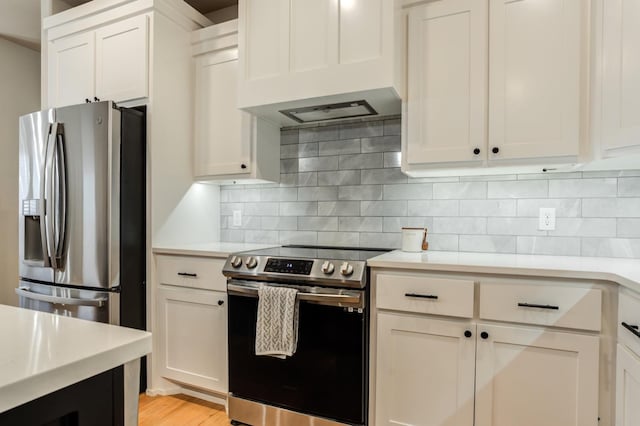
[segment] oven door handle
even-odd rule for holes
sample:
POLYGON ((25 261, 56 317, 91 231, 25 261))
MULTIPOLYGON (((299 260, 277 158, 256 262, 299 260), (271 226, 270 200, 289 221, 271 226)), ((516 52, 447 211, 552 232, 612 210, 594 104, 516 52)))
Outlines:
MULTIPOLYGON (((353 307, 360 308, 364 307, 361 293, 351 292, 353 293, 335 293, 337 294, 299 292, 296 298, 300 301, 304 301, 313 302, 325 305, 343 307, 353 307)), ((258 297, 258 288, 256 287, 228 283, 227 288, 229 294, 252 297, 258 297)))

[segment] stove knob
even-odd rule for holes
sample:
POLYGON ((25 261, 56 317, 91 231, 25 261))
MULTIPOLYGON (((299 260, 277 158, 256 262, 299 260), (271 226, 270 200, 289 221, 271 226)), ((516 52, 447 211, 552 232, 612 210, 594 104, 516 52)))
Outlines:
POLYGON ((340 273, 344 276, 348 276, 352 275, 354 270, 352 265, 351 265, 347 262, 343 262, 340 268, 340 273))
POLYGON ((233 268, 239 268, 242 264, 242 258, 238 256, 232 256, 231 261, 230 263, 233 268))
POLYGON ((321 270, 323 273, 329 275, 333 273, 335 269, 333 264, 331 262, 327 261, 325 261, 322 265, 321 270))
POLYGON ((245 261, 247 268, 252 269, 256 267, 258 263, 256 258, 251 256, 252 257, 247 257, 245 261))

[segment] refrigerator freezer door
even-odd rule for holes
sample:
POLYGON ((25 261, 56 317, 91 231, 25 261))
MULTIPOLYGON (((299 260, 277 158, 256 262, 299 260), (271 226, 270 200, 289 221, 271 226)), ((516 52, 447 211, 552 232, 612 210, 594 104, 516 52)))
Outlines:
POLYGON ((45 110, 20 117, 19 122, 19 271, 20 277, 52 283, 54 275, 49 256, 49 249, 47 241, 46 226, 45 178, 50 125, 54 120, 55 110, 45 110))
POLYGON ((57 166, 54 173, 56 182, 65 181, 66 194, 58 192, 53 197, 57 200, 66 198, 66 212, 53 221, 56 238, 59 258, 58 267, 55 271, 55 284, 61 284, 105 289, 118 286, 119 238, 119 171, 120 153, 119 112, 113 109, 110 101, 57 108, 55 119, 62 135, 60 148, 54 162, 57 166))

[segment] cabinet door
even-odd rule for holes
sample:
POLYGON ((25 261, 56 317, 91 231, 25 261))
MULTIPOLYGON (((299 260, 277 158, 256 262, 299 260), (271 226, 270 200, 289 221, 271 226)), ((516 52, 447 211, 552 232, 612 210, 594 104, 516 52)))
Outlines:
POLYGON ((598 426, 598 413, 599 337, 536 329, 478 324, 477 362, 476 367, 476 426, 598 426))
POLYGON ((408 164, 458 162, 481 162, 486 156, 487 25, 488 24, 486 0, 448 0, 429 3, 409 11, 408 48, 408 75, 407 108, 408 115, 406 143, 407 149, 406 155, 408 164))
POLYGON ((93 32, 88 32, 56 40, 49 42, 48 51, 48 103, 50 107, 58 107, 86 102, 85 99, 92 99, 95 93, 94 86, 94 65, 95 49, 93 32))
POLYGON ((99 28, 96 32, 96 96, 102 100, 112 100, 117 102, 148 97, 148 65, 149 61, 148 48, 148 19, 147 15, 141 15, 99 28))
POLYGON ((583 29, 586 13, 587 2, 580 0, 490 0, 489 61, 489 160, 502 160, 573 156, 579 155, 581 89, 581 53, 583 49, 583 29))
POLYGON ((233 48, 204 55, 196 58, 196 98, 194 166, 196 177, 243 174, 251 172, 251 115, 236 108, 238 72, 237 49, 233 48))
POLYGON ((159 353, 161 376, 193 386, 219 392, 227 392, 227 296, 225 292, 199 290, 160 286, 158 296, 158 328, 160 351, 159 353))
POLYGON ((617 344, 616 391, 616 426, 635 426, 640 425, 640 359, 622 345, 617 344))
POLYGON ((376 384, 376 425, 472 426, 474 405, 475 327, 468 322, 448 321, 380 312, 377 317, 378 325, 376 384), (465 337, 465 331, 471 332, 470 337, 465 337))
POLYGON ((603 4, 604 11, 603 30, 603 53, 604 57, 603 78, 603 136, 602 140, 605 150, 635 146, 640 146, 640 63, 638 59, 640 55, 640 24, 640 3, 636 0, 606 0, 603 4))

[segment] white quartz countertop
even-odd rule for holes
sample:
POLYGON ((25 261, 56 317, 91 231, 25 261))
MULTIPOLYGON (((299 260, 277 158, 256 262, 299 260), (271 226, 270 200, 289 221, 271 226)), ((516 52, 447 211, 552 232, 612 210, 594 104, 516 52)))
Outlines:
POLYGON ((505 254, 457 252, 445 252, 429 251, 417 253, 410 253, 397 250, 373 258, 368 261, 369 266, 377 268, 396 268, 417 270, 451 272, 519 275, 557 278, 586 279, 612 281, 636 291, 640 292, 640 260, 629 259, 582 257, 505 254))
POLYGON ((148 332, 45 313, 0 304, 0 338, 2 342, 0 352, 0 413, 50 393, 141 357, 151 352, 152 347, 151 336, 148 332))
POLYGON ((257 250, 279 246, 275 244, 269 245, 262 244, 240 243, 217 242, 211 243, 189 244, 161 245, 153 245, 153 252, 157 254, 165 254, 182 255, 216 257, 226 257, 232 253, 254 250, 257 250))

